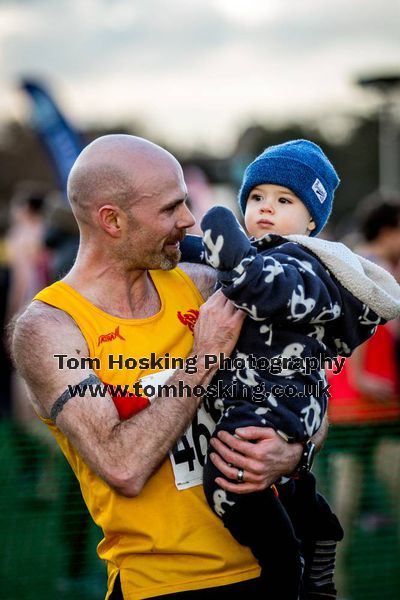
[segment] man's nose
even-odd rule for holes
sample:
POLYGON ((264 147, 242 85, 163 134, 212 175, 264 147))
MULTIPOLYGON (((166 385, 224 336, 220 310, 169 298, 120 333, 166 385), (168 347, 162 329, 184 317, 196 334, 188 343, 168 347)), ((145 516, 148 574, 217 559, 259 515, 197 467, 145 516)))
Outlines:
POLYGON ((180 229, 186 229, 191 227, 196 223, 195 219, 193 215, 186 204, 183 204, 180 212, 176 227, 180 229))

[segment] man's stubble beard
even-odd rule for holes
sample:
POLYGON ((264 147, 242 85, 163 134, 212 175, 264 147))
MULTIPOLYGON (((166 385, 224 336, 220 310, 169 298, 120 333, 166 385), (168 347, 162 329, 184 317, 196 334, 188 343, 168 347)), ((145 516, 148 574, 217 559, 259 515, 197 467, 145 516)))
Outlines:
POLYGON ((174 269, 180 261, 181 253, 179 249, 175 249, 167 254, 164 248, 159 252, 148 253, 141 259, 136 256, 130 256, 125 251, 121 256, 121 260, 126 266, 127 270, 161 270, 166 271, 174 269))
MULTIPOLYGON (((170 243, 174 243, 177 241, 182 241, 186 234, 186 229, 180 231, 177 235, 167 239, 162 248, 158 251, 154 251, 144 255, 142 261, 135 254, 139 244, 134 244, 128 250, 125 246, 120 255, 122 260, 128 266, 129 270, 137 269, 158 270, 168 271, 176 267, 181 258, 181 252, 179 248, 172 248, 168 254, 164 247, 170 243), (130 253, 132 258, 129 257, 130 253)), ((129 221, 129 225, 132 231, 136 231, 137 234, 143 234, 143 238, 147 236, 147 232, 138 225, 134 218, 130 216, 129 221)))
POLYGON ((171 270, 177 266, 181 258, 181 252, 179 247, 176 249, 171 249, 171 254, 167 254, 165 249, 165 245, 169 243, 182 242, 186 234, 186 229, 180 231, 180 234, 166 241, 161 253, 161 257, 160 270, 171 270))
POLYGON ((170 270, 176 267, 180 260, 181 256, 181 250, 177 250, 174 252, 175 256, 173 257, 167 256, 164 254, 162 254, 159 269, 163 270, 164 271, 170 270))

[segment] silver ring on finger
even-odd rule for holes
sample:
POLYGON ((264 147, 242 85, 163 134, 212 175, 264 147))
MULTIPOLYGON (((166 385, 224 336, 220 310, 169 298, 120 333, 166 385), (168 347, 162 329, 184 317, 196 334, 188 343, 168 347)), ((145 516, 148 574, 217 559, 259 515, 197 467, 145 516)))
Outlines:
POLYGON ((238 482, 240 483, 244 483, 244 470, 242 468, 238 468, 237 479, 238 482))

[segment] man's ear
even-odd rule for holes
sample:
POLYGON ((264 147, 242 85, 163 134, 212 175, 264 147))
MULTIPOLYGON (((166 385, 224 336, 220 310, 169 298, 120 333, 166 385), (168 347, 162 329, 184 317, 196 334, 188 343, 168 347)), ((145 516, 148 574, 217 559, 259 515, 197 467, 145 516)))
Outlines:
POLYGON ((120 237, 124 218, 124 215, 121 210, 119 206, 108 204, 110 205, 104 205, 99 208, 97 213, 99 225, 100 225, 101 229, 113 237, 120 237))
POLYGON ((310 232, 316 229, 316 224, 315 222, 311 217, 307 228, 309 232, 310 232))

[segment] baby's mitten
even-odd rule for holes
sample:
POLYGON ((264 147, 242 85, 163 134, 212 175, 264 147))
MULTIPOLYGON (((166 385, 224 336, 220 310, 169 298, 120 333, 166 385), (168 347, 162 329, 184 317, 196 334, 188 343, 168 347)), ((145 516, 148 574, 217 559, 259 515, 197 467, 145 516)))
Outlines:
POLYGON ((220 270, 229 271, 238 266, 242 260, 255 252, 246 234, 238 222, 232 211, 224 207, 217 206, 209 210, 203 218, 201 223, 201 227, 203 231, 203 243, 207 262, 213 267, 220 270))
POLYGON ((205 256, 202 239, 201 237, 196 235, 189 234, 185 236, 182 242, 180 242, 181 262, 200 263, 206 264, 205 256))

